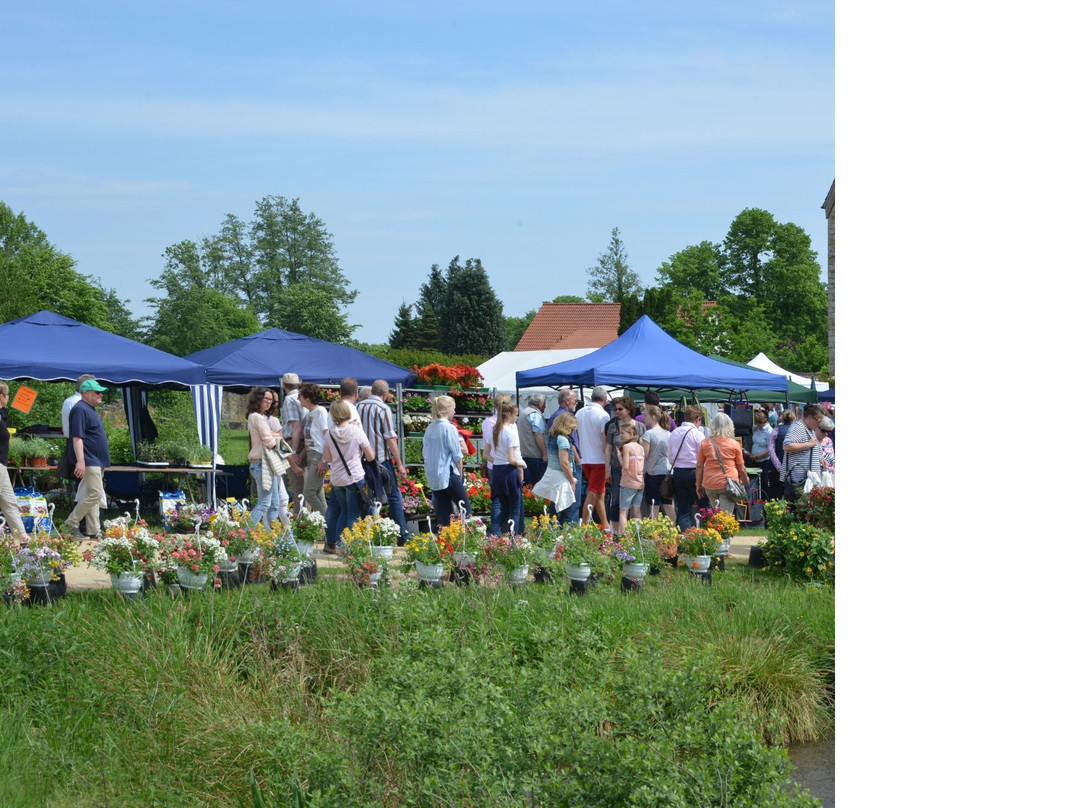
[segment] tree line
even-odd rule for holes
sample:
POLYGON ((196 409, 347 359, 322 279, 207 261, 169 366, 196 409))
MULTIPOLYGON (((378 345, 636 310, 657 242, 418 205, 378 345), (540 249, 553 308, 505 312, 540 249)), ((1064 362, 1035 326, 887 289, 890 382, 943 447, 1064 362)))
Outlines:
MULTIPOLYGON (((433 263, 412 304, 403 300, 385 345, 356 344, 345 309, 358 295, 338 263, 332 235, 318 216, 303 210, 297 199, 269 195, 257 202, 250 221, 228 213, 215 234, 199 239, 184 239, 165 248, 161 273, 149 282, 160 294, 147 300, 153 314, 136 320, 116 291, 76 271, 74 258, 55 247, 33 222, 0 201, 0 280, 7 292, 0 302, 2 322, 47 309, 181 356, 274 326, 389 357, 427 352, 488 357, 515 347, 537 310, 507 317, 480 258, 452 258, 444 269, 433 263)), ((706 241, 680 249, 656 269, 656 285, 645 287, 633 268, 617 226, 606 248, 588 270, 587 300, 621 303, 620 333, 646 313, 677 340, 699 351, 746 361, 762 350, 779 363, 800 371, 823 372, 827 367, 827 295, 809 236, 795 224, 778 222, 767 210, 745 209, 733 220, 722 243, 706 241)), ((585 302, 586 298, 563 294, 550 302, 585 302)))

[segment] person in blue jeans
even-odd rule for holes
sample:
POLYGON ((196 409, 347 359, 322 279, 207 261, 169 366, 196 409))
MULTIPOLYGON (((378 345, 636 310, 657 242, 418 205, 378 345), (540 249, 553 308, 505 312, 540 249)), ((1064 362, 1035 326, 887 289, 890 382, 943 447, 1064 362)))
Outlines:
POLYGON ((683 422, 671 435, 668 442, 668 457, 671 464, 677 526, 682 532, 694 526, 693 514, 696 508, 707 507, 707 501, 699 499, 697 493, 696 472, 698 448, 705 436, 701 428, 703 424, 703 413, 697 405, 691 405, 686 408, 683 422))
POLYGON ((335 509, 331 510, 328 502, 327 516, 326 551, 335 553, 340 547, 340 533, 363 516, 361 496, 357 486, 367 487, 361 456, 370 461, 374 459, 374 452, 366 435, 358 423, 350 422, 352 413, 347 403, 338 399, 331 405, 330 414, 334 424, 327 432, 323 453, 324 460, 330 468, 330 478, 335 509))

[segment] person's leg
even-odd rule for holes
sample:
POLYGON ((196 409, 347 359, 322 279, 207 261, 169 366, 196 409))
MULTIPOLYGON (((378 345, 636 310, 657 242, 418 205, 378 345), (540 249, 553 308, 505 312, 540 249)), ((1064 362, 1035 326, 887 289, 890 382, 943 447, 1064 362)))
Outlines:
MULTIPOLYGON (((620 511, 621 483, 621 467, 616 468, 612 468, 610 486, 606 506, 607 510, 613 517, 617 517, 620 511)), ((614 529, 614 525, 608 525, 614 529)))
POLYGON ((510 490, 510 494, 507 498, 507 505, 508 513, 512 515, 507 519, 507 527, 512 536, 522 533, 524 527, 523 522, 523 500, 521 490, 520 479, 516 477, 516 470, 514 480, 516 484, 511 486, 510 490), (510 521, 514 521, 512 531, 510 528, 510 521))
POLYGON ((542 458, 524 458, 526 464, 525 479, 525 484, 529 485, 533 485, 541 479, 546 471, 547 465, 542 458))
POLYGON ((288 524, 287 515, 285 514, 286 508, 283 504, 281 495, 284 485, 281 477, 274 476, 271 482, 270 503, 266 513, 266 520, 271 523, 276 520, 280 521, 284 524, 288 524))
POLYGON ((303 493, 306 507, 312 511, 316 511, 325 516, 327 512, 327 504, 324 491, 324 475, 320 473, 318 468, 321 458, 313 458, 314 462, 309 462, 305 470, 303 493))
POLYGON ((21 513, 10 480, 9 476, 5 470, 0 469, 0 506, 0 510, 3 514, 13 537, 21 541, 27 541, 29 537, 26 533, 21 513))
POLYGON ((262 461, 250 463, 250 475, 255 486, 256 502, 250 513, 252 524, 256 525, 262 522, 264 526, 269 527, 268 521, 264 520, 271 503, 271 488, 263 489, 262 484, 262 461))
POLYGON ((692 510, 697 500, 696 491, 696 471, 692 468, 675 468, 672 476, 675 492, 675 503, 676 523, 681 532, 693 526, 692 510))
POLYGON ((82 479, 83 485, 83 498, 78 502, 65 521, 69 531, 73 533, 77 532, 80 521, 86 519, 86 529, 84 533, 87 537, 96 538, 100 530, 98 509, 106 504, 102 481, 102 471, 100 467, 87 466, 82 479))
POLYGON ((330 495, 327 499, 327 509, 325 514, 326 522, 326 533, 324 551, 330 551, 336 547, 340 529, 339 525, 342 512, 340 501, 336 493, 337 487, 332 485, 330 495))
POLYGON ((508 497, 501 495, 492 495, 492 511, 491 534, 501 536, 506 528, 505 522, 510 516, 508 497), (496 519, 496 510, 500 516, 496 519))
POLYGON ((471 518, 472 514, 471 503, 461 477, 455 474, 451 474, 449 480, 449 485, 447 489, 450 499, 449 499, 451 510, 455 507, 457 503, 463 502, 466 516, 471 518))
POLYGON ((386 492, 388 500, 389 517, 398 524, 401 532, 401 542, 405 541, 408 535, 407 523, 403 507, 403 501, 399 483, 394 465, 392 460, 386 459, 381 465, 389 471, 391 479, 391 485, 386 492))
POLYGON ((573 467, 574 476, 577 480, 577 484, 575 492, 575 501, 567 510, 567 521, 576 522, 580 520, 582 507, 585 498, 586 488, 585 481, 581 465, 574 462, 573 467))

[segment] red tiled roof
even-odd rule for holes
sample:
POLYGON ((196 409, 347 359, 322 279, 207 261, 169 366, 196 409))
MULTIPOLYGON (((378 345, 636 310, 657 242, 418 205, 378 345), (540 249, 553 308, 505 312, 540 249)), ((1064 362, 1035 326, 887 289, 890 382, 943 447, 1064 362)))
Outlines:
POLYGON ((580 348, 600 348, 618 338, 620 303, 543 303, 514 350, 523 351, 580 348))

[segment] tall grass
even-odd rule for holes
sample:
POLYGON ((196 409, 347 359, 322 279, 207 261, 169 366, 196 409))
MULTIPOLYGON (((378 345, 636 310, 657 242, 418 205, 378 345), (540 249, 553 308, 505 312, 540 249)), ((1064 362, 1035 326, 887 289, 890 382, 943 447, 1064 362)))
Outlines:
POLYGON ((363 591, 332 575, 294 593, 255 587, 173 600, 159 593, 128 603, 105 591, 73 594, 53 607, 0 611, 0 648, 5 662, 0 695, 0 804, 76 806, 250 805, 249 771, 273 804, 291 804, 291 785, 308 794, 308 804, 458 805, 697 804, 808 804, 787 791, 787 759, 767 744, 818 738, 831 731, 832 594, 756 577, 738 566, 703 588, 684 574, 649 582, 641 596, 597 589, 584 598, 568 596, 563 586, 525 588, 363 591))

